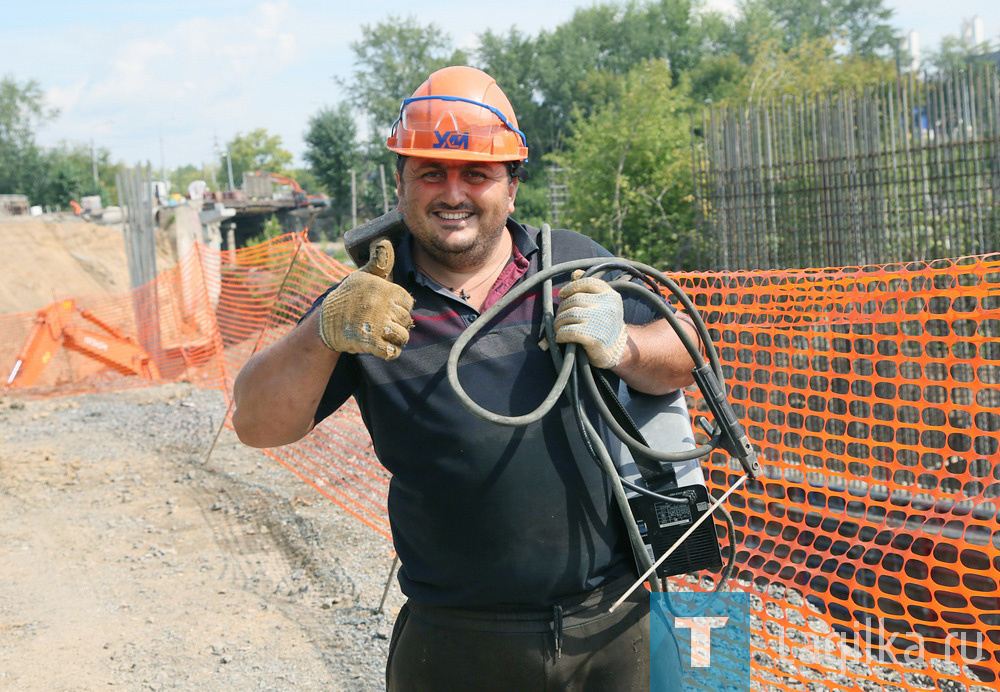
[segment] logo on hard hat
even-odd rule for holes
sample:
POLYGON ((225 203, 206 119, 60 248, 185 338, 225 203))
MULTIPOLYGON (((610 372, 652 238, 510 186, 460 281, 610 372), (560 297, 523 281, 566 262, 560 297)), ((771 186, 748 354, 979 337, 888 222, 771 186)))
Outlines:
POLYGON ((441 132, 435 131, 437 141, 433 144, 433 148, 440 149, 469 149, 469 133, 465 133, 454 131, 441 132))

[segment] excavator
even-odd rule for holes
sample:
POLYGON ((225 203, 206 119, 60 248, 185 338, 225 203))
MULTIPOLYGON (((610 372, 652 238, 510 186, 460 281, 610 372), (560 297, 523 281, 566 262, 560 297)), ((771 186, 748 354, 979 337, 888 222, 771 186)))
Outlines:
POLYGON ((325 195, 313 195, 307 194, 304 188, 294 179, 283 174, 267 171, 257 170, 255 175, 262 176, 269 176, 272 182, 289 186, 292 192, 296 207, 319 206, 328 206, 329 198, 325 195))
POLYGON ((44 369, 61 347, 78 352, 121 374, 139 376, 149 380, 157 380, 160 376, 157 367, 147 352, 133 339, 120 330, 104 322, 90 311, 77 307, 74 300, 67 299, 50 304, 38 312, 34 324, 6 382, 7 389, 30 387, 35 384, 44 369), (83 318, 100 328, 102 332, 82 328, 71 323, 77 313, 83 318))

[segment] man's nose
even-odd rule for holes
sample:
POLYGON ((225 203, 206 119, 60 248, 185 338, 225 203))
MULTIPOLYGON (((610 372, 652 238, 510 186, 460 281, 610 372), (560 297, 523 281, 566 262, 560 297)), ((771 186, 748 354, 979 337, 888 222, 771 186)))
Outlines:
POLYGON ((465 189, 465 185, 459 173, 455 171, 450 171, 446 177, 440 196, 440 200, 444 203, 450 206, 457 206, 463 203, 467 198, 467 193, 465 189))

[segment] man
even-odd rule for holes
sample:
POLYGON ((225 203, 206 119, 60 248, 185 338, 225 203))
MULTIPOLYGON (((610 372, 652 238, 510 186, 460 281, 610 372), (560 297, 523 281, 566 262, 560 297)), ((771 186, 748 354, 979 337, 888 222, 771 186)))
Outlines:
MULTIPOLYGON (((389 516, 400 565, 399 582, 409 600, 396 619, 387 667, 389 690, 649 690, 649 604, 643 590, 610 616, 606 610, 636 579, 635 563, 608 481, 579 440, 566 399, 540 421, 524 427, 503 427, 477 418, 463 408, 445 378, 445 364, 452 343, 468 325, 518 283, 540 270, 539 231, 511 219, 527 149, 509 101, 490 76, 472 68, 455 66, 437 71, 404 103, 387 145, 400 156, 396 179, 399 207, 409 231, 393 252, 377 251, 370 263, 331 289, 286 337, 249 360, 235 383, 234 427, 244 443, 262 447, 293 443, 354 394, 381 463, 390 471, 389 516)), ((623 300, 602 280, 582 277, 561 288, 556 323, 558 342, 580 344, 592 362, 641 391, 660 395, 691 383, 692 361, 669 325, 638 300, 623 300)), ((477 403, 500 414, 519 415, 535 409, 556 379, 550 355, 541 348, 541 303, 536 294, 510 305, 466 351, 459 370, 463 385, 477 403)), ((553 262, 610 254, 579 233, 553 231, 553 262)))

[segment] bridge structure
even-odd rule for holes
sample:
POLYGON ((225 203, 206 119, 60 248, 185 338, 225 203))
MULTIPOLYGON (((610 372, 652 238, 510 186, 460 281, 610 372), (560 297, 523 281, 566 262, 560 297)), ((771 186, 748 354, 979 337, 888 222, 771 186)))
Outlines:
POLYGON ((232 249, 245 246, 246 241, 262 234, 267 220, 273 216, 279 219, 283 232, 297 232, 303 230, 309 223, 326 205, 317 200, 297 199, 293 193, 260 194, 252 196, 243 190, 205 192, 201 214, 203 223, 215 221, 220 223, 223 237, 227 239, 227 245, 232 249))

